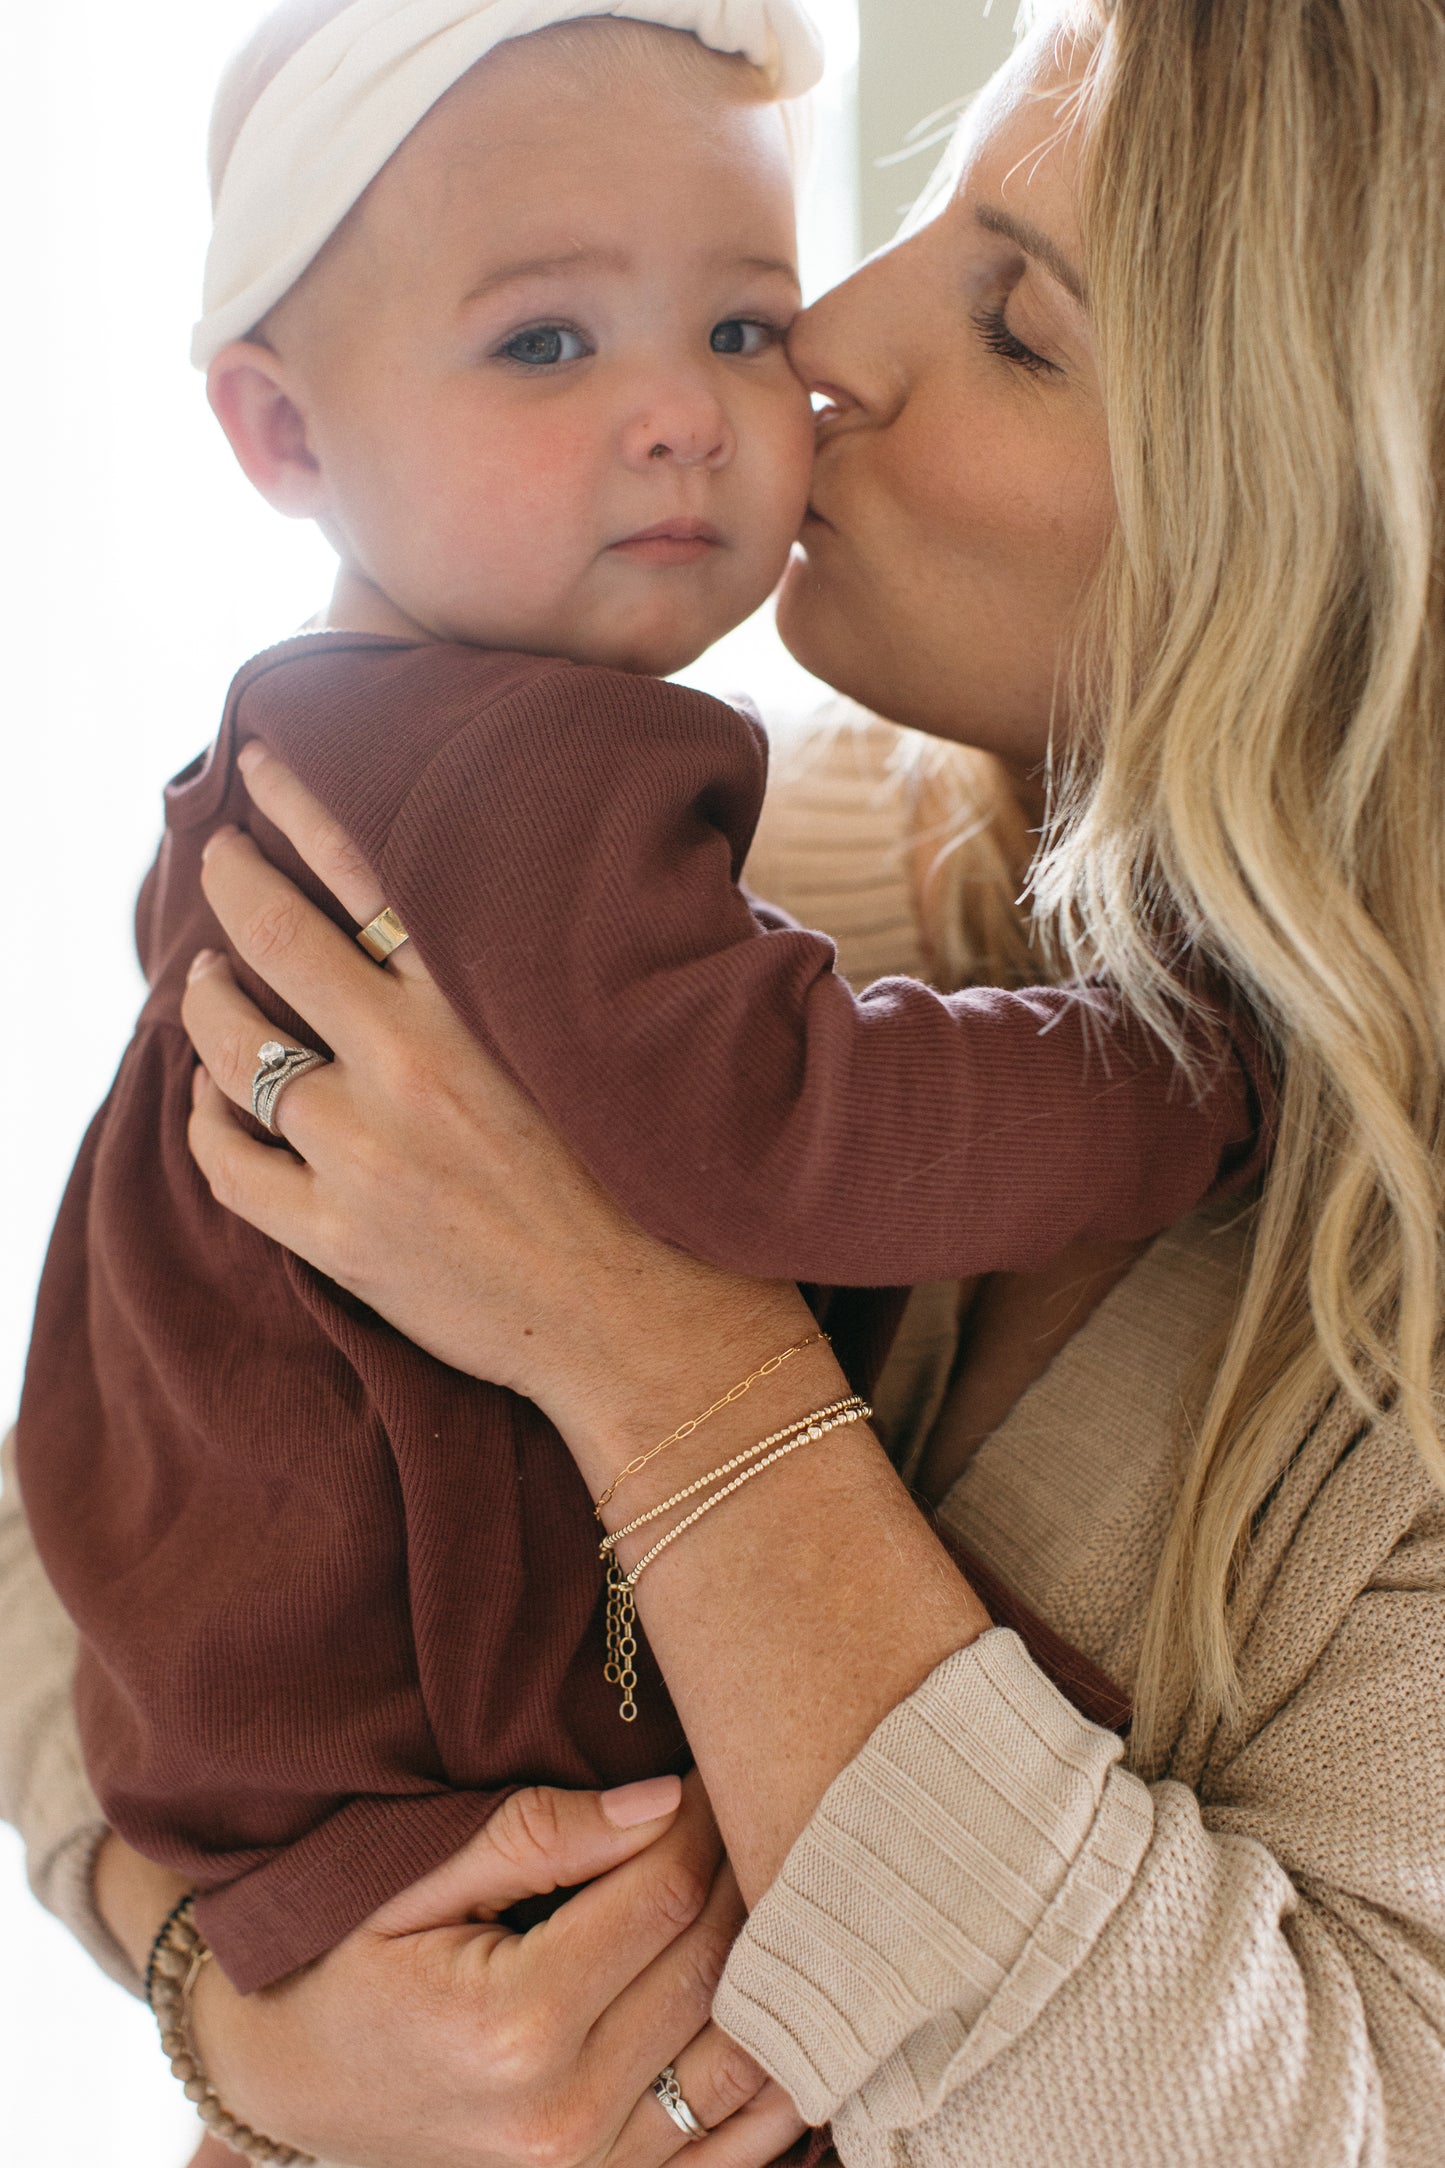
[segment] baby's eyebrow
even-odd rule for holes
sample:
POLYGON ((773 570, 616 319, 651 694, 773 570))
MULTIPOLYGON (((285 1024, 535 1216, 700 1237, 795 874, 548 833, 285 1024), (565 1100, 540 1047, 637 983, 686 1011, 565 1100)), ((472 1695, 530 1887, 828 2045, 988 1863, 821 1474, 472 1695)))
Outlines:
POLYGON ((568 250, 512 262, 487 273, 470 292, 468 299, 481 298, 504 286, 530 279, 560 276, 585 269, 602 269, 623 272, 630 268, 631 259, 621 250, 601 248, 568 250))
MULTIPOLYGON (((585 270, 605 270, 623 275, 632 268, 632 259, 625 251, 600 247, 572 249, 514 261, 488 272, 466 296, 468 302, 477 301, 512 284, 573 274, 585 270)), ((796 262, 781 258, 745 256, 734 258, 720 251, 718 260, 730 268, 785 278, 795 286, 799 280, 796 262)))

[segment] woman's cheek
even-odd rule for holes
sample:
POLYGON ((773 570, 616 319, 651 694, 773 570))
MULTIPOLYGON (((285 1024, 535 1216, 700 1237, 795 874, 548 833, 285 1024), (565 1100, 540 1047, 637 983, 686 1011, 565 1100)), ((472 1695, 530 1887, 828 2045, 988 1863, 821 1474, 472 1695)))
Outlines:
POLYGON ((814 547, 805 532, 805 551, 794 553, 783 576, 777 602, 776 617, 779 635, 796 660, 811 672, 862 699, 852 684, 844 682, 846 637, 848 615, 829 608, 834 592, 821 562, 823 542, 814 547))

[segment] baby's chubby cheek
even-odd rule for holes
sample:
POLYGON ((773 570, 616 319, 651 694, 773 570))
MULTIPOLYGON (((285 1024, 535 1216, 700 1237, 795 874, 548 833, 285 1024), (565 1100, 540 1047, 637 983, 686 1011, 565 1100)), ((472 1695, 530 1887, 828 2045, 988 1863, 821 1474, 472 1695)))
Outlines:
POLYGON ((803 517, 811 484, 814 432, 809 397, 791 374, 786 382, 750 386, 734 411, 733 456, 708 468, 661 461, 646 466, 620 456, 611 436, 559 402, 513 429, 505 416, 447 416, 460 426, 421 428, 391 442, 384 518, 371 520, 370 568, 380 586, 417 621, 443 637, 556 654, 666 675, 685 666, 765 603, 781 578, 803 517), (665 565, 637 561, 614 547, 640 531, 681 516, 716 527, 720 542, 694 563, 665 565))
POLYGON ((735 579, 749 591, 738 599, 739 618, 762 606, 778 585, 802 526, 812 487, 816 437, 810 398, 801 385, 790 378, 787 387, 775 390, 764 413, 756 417, 754 427, 740 435, 734 471, 721 479, 720 493, 728 510, 720 522, 736 550, 735 579))
POLYGON ((602 541, 596 487, 589 487, 564 446, 536 443, 525 458, 497 457, 495 447, 459 450, 457 458, 438 463, 412 492, 408 553, 436 606, 447 610, 460 636, 516 643, 529 624, 541 628, 568 599, 602 541))

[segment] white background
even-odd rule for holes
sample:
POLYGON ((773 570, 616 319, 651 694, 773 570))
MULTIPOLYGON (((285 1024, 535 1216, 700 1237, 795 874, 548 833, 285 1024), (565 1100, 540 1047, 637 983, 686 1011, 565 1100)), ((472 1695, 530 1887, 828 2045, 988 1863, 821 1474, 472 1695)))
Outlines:
MULTIPOLYGON (((254 501, 233 466, 186 359, 207 224, 203 147, 211 88, 227 53, 262 11, 261 0, 3 0, 4 67, 0 80, 0 229, 4 275, 0 353, 0 582, 6 640, 0 695, 0 815, 4 860, 4 1056, 0 1067, 0 1417, 15 1403, 38 1270, 58 1196, 84 1125, 106 1090, 139 1000, 129 912, 157 838, 160 786, 208 740, 234 667, 312 613, 329 585, 326 549, 254 501)), ((108 1983, 23 1890, 18 1842, 0 1829, 0 2163, 5 2168, 173 2168, 189 2157, 195 2128, 157 2053, 146 2016, 108 1983)), ((855 0, 810 0, 834 56, 823 107, 819 166, 805 215, 807 274, 815 292, 851 267, 856 237, 850 73, 857 47, 855 0)), ((811 686, 757 624, 709 661, 701 678, 721 690, 746 685, 775 712, 805 703, 811 686)))

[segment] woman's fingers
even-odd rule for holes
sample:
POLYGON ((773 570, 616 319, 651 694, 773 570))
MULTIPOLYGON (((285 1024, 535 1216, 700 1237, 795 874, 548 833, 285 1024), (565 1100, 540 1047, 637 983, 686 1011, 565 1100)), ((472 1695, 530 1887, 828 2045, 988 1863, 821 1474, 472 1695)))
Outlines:
POLYGON ((750 2103, 720 2127, 691 2153, 693 2168, 772 2168, 808 2129, 791 2099, 770 2080, 750 2103))
POLYGON ((383 1937, 404 1937, 477 1921, 486 1924, 523 1898, 571 1887, 578 1891, 552 1917, 521 1936, 502 1931, 475 1944, 487 2003, 527 2013, 528 2042, 513 2041, 540 2063, 564 2054, 570 2066, 620 1998, 629 1996, 627 2026, 639 2066, 598 2071, 598 2097, 629 2102, 639 2094, 654 2050, 637 2044, 653 2039, 678 2050, 705 2024, 715 1986, 742 1917, 734 1888, 719 1896, 720 1838, 700 1785, 691 1778, 685 1805, 677 1778, 661 1778, 602 1795, 536 1787, 515 1794, 459 1854, 375 1914, 368 1928, 383 1937))
POLYGON ((321 1037, 334 1047, 351 1038, 375 1011, 370 1007, 386 977, 352 940, 265 859, 251 838, 234 830, 220 830, 209 842, 202 880, 206 897, 239 956, 295 1011, 308 1019, 321 1037))
POLYGON ((707 2021, 718 1980, 744 1918, 731 1875, 719 1872, 722 1842, 699 1779, 692 1776, 677 1823, 645 1852, 583 1890, 504 1954, 524 1984, 526 2000, 544 2013, 555 2002, 559 2028, 580 2010, 587 2012, 587 2030, 575 2043, 601 2093, 613 2095, 628 2078, 638 2089, 655 2076, 649 2043, 662 2041, 675 2052, 707 2021))
POLYGON ((806 2127, 790 2099, 717 2026, 710 2024, 671 2062, 677 2088, 691 2115, 711 2135, 701 2143, 673 2120, 656 2096, 653 2084, 663 2071, 654 2072, 611 2152, 607 2168, 652 2168, 683 2153, 704 2168, 768 2168, 790 2148, 806 2127))
MULTIPOLYGON (((237 985, 226 958, 210 952, 195 959, 182 1003, 182 1019, 208 1076, 235 1106, 251 1111, 252 1087, 260 1065, 260 1048, 277 1037, 274 1026, 237 985)), ((307 1158, 307 1147, 321 1119, 316 1096, 327 1089, 327 1071, 314 1068, 287 1085, 271 1109, 272 1127, 307 1158)), ((265 1187, 265 1159, 276 1157, 235 1129, 237 1139, 265 1155, 253 1164, 265 1187)), ((215 1137, 214 1125, 208 1125, 201 1135, 215 1137)))
MULTIPOLYGON (((537 1786, 514 1793, 468 1844, 427 1878, 410 1887, 373 1917, 372 1926, 382 1934, 406 1934, 479 1919, 492 1919, 526 1898, 593 1883, 655 1845, 677 1821, 684 1791, 677 1777, 661 1777, 603 1794, 537 1786)), ((707 1865, 701 1892, 710 1884, 720 1843, 714 1833, 702 1846, 707 1865)))
POLYGON ((320 1221, 315 1208, 314 1181, 309 1169, 290 1155, 256 1141, 235 1123, 227 1098, 203 1070, 197 1072, 189 1136, 190 1151, 219 1204, 321 1270, 328 1270, 327 1260, 317 1253, 320 1221))
MULTIPOLYGON (((305 863, 343 907, 362 926, 368 925, 388 903, 378 878, 346 832, 285 765, 258 741, 251 741, 237 756, 253 804, 288 840, 305 863)), ((408 945, 393 956, 387 967, 400 976, 423 970, 416 948, 408 945)))
MULTIPOLYGON (((714 1995, 745 1915, 731 1871, 724 1863, 695 1922, 683 1932, 675 1932, 636 1981, 611 1999, 588 2038, 577 2067, 582 2091, 601 2100, 624 2100, 637 2136, 636 2162, 668 2158, 671 2148, 666 2143, 669 2119, 659 2110, 650 2090, 662 2069, 678 2060, 708 2030, 714 1995)), ((701 2101, 707 2105, 709 2123, 720 2121, 755 2094, 762 2080, 746 2056, 720 2035, 710 2041, 697 2076, 701 2101)), ((643 1873, 652 1865, 650 1857, 636 1863, 643 1873)))

